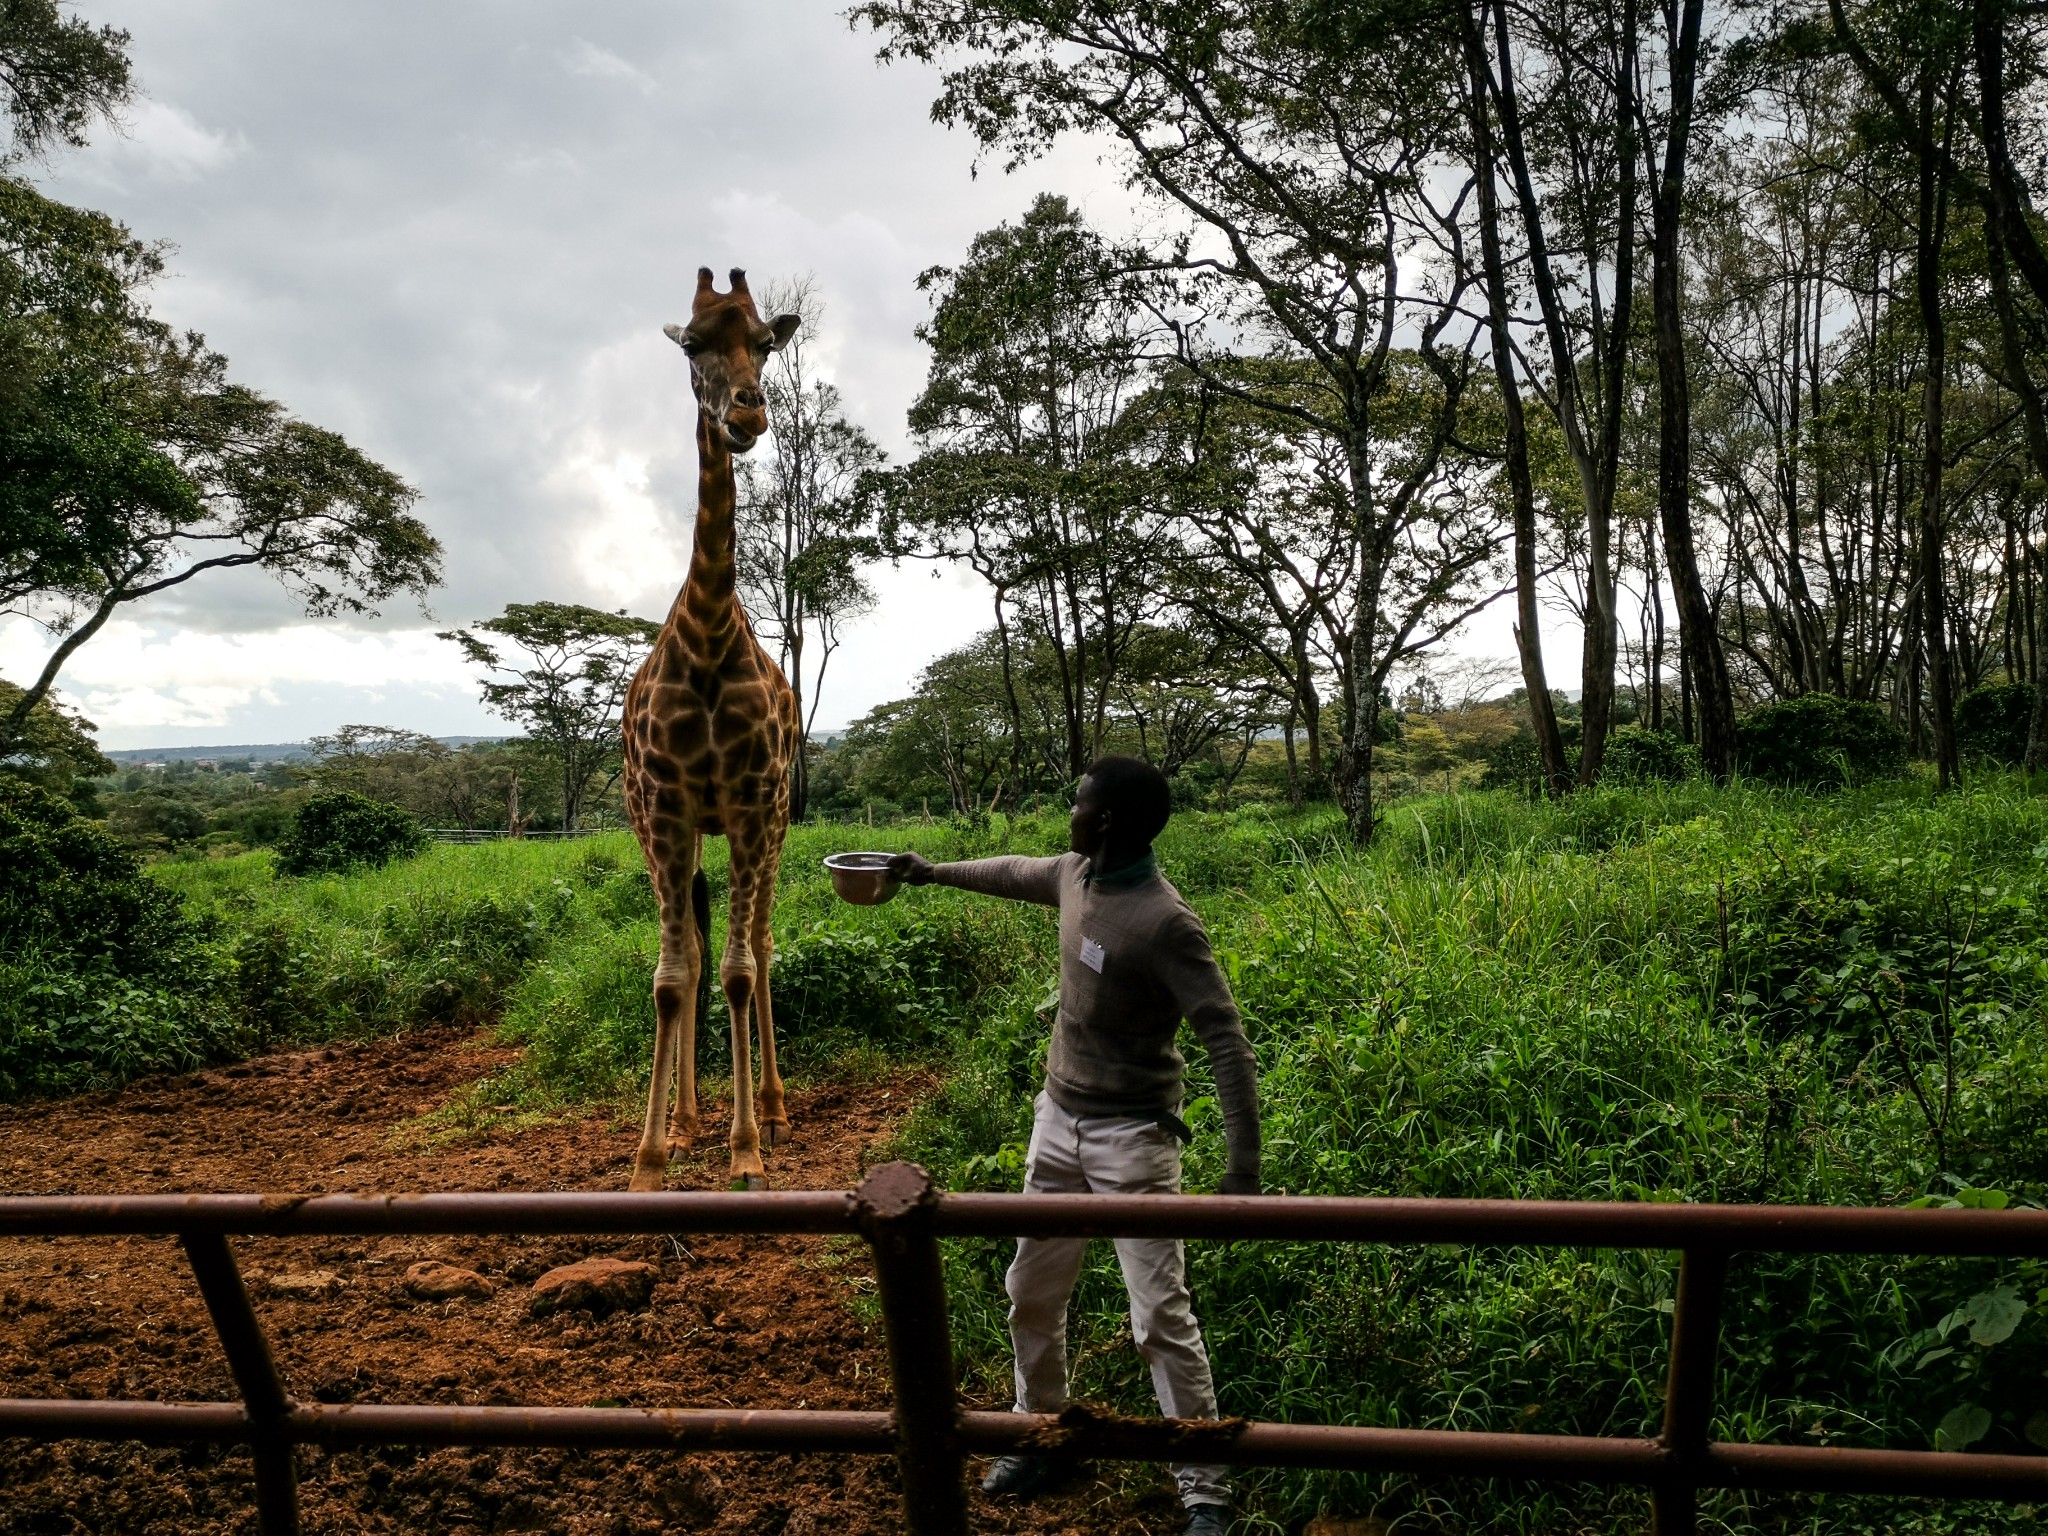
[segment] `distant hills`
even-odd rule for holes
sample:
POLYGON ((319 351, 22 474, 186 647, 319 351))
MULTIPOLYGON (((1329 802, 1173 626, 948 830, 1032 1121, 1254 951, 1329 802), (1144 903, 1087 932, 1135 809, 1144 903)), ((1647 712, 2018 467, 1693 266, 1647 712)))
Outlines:
MULTIPOLYGON (((104 750, 104 756, 118 764, 131 765, 143 763, 209 759, 221 761, 245 759, 267 762, 308 760, 313 756, 306 743, 286 743, 180 746, 138 749, 104 750)), ((500 736, 458 736, 436 737, 445 746, 456 748, 508 739, 500 736)))

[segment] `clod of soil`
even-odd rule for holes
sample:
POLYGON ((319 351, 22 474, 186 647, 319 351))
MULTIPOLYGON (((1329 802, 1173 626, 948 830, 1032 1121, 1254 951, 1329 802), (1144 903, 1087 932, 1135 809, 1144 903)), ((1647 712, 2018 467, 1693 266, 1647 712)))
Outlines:
POLYGON ((548 1270, 533 1284, 530 1310, 536 1318, 558 1311, 585 1311, 602 1318, 618 1311, 637 1310, 649 1304, 658 1273, 652 1264, 597 1257, 548 1270))
MULTIPOLYGON (((873 1283, 866 1247, 855 1239, 651 1235, 619 1238, 437 1237, 235 1239, 236 1250, 289 1393, 305 1401, 882 1409, 889 1405, 881 1332, 858 1305, 873 1283), (658 1276, 644 1311, 531 1317, 527 1287, 549 1270, 599 1256, 650 1265, 658 1276), (406 1293, 403 1276, 430 1261, 499 1281, 494 1292, 427 1302, 406 1293), (331 1272, 342 1287, 294 1295, 253 1277, 331 1272)), ((638 1129, 593 1116, 441 1145, 394 1133, 515 1054, 491 1040, 454 1027, 286 1056, 49 1103, 0 1107, 0 1194, 624 1189, 638 1129), (308 1109, 341 1101, 354 1107, 343 1120, 308 1109)), ((390 1447, 296 1452, 307 1536, 655 1535, 685 1530, 749 1536, 886 1536, 900 1530, 900 1495, 891 1458, 390 1447)), ((173 1240, 136 1237, 0 1240, 0 1396, 226 1401, 236 1392, 189 1270, 173 1240)), ((0 1536, 244 1536, 254 1529, 253 1471, 244 1449, 0 1440, 0 1536)), ((793 1142, 768 1157, 773 1187, 848 1189, 935 1079, 908 1069, 882 1081, 812 1083, 792 1093, 793 1142)), ((974 1496, 976 1532, 1148 1536, 1180 1529, 1170 1483, 1162 1470, 1142 1473, 1143 1494, 1086 1478, 1024 1509, 974 1496)), ((729 1166, 722 1135, 710 1135, 670 1170, 669 1187, 724 1189, 729 1166)), ((706 1101, 706 1124, 723 1127, 727 1106, 706 1101)))
POLYGON ((287 1296, 318 1297, 342 1289, 346 1283, 341 1276, 331 1270, 318 1269, 268 1275, 266 1282, 269 1290, 275 1294, 287 1296))
POLYGON ((403 1289, 417 1300, 444 1301, 462 1297, 482 1298, 490 1295, 495 1288, 488 1279, 473 1271, 434 1260, 426 1260, 410 1266, 404 1276, 403 1289))

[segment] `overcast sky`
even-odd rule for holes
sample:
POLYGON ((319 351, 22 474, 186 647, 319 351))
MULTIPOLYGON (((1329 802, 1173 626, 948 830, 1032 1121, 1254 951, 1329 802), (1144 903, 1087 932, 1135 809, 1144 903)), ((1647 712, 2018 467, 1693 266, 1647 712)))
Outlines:
MULTIPOLYGON (((306 621, 278 586, 256 573, 217 573, 130 610, 76 654, 60 688, 115 747, 295 741, 355 721, 455 735, 507 730, 481 708, 472 672, 434 631, 494 615, 510 602, 553 598, 661 617, 683 577, 695 502, 687 363, 660 326, 686 316, 697 267, 745 267, 754 281, 811 274, 827 310, 810 355, 841 388, 849 414, 901 460, 906 410, 925 378, 918 271, 959 260, 974 233, 1019 216, 1039 191, 1061 191, 1112 236, 1134 226, 1132 196, 1090 146, 1074 145, 1013 175, 975 166, 971 140, 932 124, 933 72, 874 63, 872 36, 849 32, 835 3, 619 0, 600 6, 518 1, 90 0, 80 13, 128 29, 141 93, 125 127, 40 173, 52 196, 108 211, 173 250, 154 308, 227 354, 235 375, 407 476, 445 550, 446 581, 424 614, 400 601, 375 622, 306 621)), ((851 630, 826 682, 819 723, 834 727, 907 692, 921 666, 990 623, 987 591, 968 573, 910 564, 876 573, 881 607, 851 630)), ((24 620, 0 627, 0 673, 20 679, 39 669, 48 638, 24 620)), ((1459 635, 1459 649, 1484 656, 1511 650, 1504 603, 1459 635)))
MULTIPOLYGON (((51 196, 105 210, 174 248, 154 308, 226 352, 235 377, 346 437, 419 487, 421 513, 445 545, 446 580, 426 615, 402 601, 376 623, 307 622, 272 582, 240 573, 211 576, 132 611, 77 653, 61 687, 112 747, 295 740, 354 720, 457 735, 505 729, 480 708, 471 672, 433 631, 541 597, 662 615, 683 575, 695 492, 686 361, 659 328, 686 315, 697 266, 745 266, 753 280, 811 272, 828 309, 815 352, 854 416, 900 459, 905 410, 924 380, 917 271, 958 260, 974 232, 1019 215, 1039 190, 1061 190, 1110 230, 1128 221, 1131 202, 1113 173, 1080 148, 1014 176, 973 168, 972 143, 929 122, 932 73, 873 62, 873 46, 824 3, 548 3, 362 0, 327 7, 268 0, 93 0, 80 13, 128 29, 141 92, 126 131, 55 161, 39 178, 51 196)), ((881 573, 882 610, 853 630, 828 679, 821 722, 837 724, 905 691, 923 663, 988 623, 987 596, 969 576, 909 566, 881 573)), ((42 635, 19 621, 0 634, 0 670, 19 679, 41 663, 42 635)))

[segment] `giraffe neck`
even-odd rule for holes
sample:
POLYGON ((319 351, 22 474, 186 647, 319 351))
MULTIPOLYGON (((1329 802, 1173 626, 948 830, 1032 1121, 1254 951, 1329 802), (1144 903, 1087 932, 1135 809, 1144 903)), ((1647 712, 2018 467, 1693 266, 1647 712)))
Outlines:
POLYGON ((698 419, 699 500, 688 576, 671 613, 671 622, 681 618, 692 629, 707 636, 718 636, 739 626, 735 570, 735 480, 731 452, 719 430, 702 411, 698 419))

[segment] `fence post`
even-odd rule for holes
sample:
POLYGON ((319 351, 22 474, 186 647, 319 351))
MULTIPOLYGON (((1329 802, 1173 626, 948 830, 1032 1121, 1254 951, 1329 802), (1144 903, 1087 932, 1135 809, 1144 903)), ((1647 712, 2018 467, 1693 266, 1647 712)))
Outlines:
POLYGON ((894 1417, 906 1529, 913 1536, 967 1536, 968 1520, 964 1456, 959 1443, 957 1401, 946 1292, 932 1218, 938 1198, 928 1173, 918 1165, 898 1162, 871 1169, 856 1191, 860 1223, 874 1253, 894 1399, 894 1417))
POLYGON ((265 1536, 297 1536, 300 1529, 295 1462, 286 1423, 291 1405, 225 1235, 189 1231, 180 1237, 250 1419, 260 1532, 265 1536))
POLYGON ((1652 1488, 1654 1536, 1697 1536, 1697 1481, 1708 1445, 1720 1325, 1729 1255, 1713 1248, 1683 1250, 1674 1318, 1662 1443, 1675 1454, 1677 1465, 1672 1475, 1652 1488))

